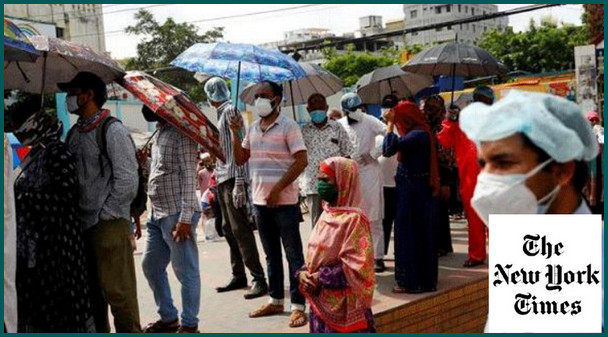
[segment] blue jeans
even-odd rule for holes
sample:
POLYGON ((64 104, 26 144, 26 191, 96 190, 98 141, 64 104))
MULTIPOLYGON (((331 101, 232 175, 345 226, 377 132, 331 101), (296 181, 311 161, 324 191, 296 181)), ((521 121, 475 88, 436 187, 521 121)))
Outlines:
POLYGON ((148 236, 147 243, 143 257, 143 272, 152 290, 161 320, 166 323, 174 321, 178 318, 178 311, 174 305, 170 289, 167 272, 167 268, 170 262, 177 278, 181 284, 181 291, 183 307, 181 318, 181 325, 188 327, 197 327, 199 323, 198 315, 200 307, 201 283, 199 269, 199 260, 196 236, 196 227, 200 217, 200 212, 195 212, 192 219, 192 232, 189 240, 176 243, 173 238, 172 232, 179 219, 179 214, 174 215, 160 219, 154 219, 152 215, 148 218, 147 227, 148 236))
POLYGON ((268 208, 264 206, 255 205, 254 210, 260 237, 266 256, 268 277, 269 281, 269 294, 272 299, 281 300, 284 298, 284 274, 282 256, 281 241, 283 244, 288 263, 290 284, 291 304, 304 305, 305 299, 298 289, 298 282, 295 275, 298 270, 304 266, 304 260, 302 243, 299 228, 299 223, 301 216, 299 207, 297 205, 289 206, 281 206, 277 208, 268 208))

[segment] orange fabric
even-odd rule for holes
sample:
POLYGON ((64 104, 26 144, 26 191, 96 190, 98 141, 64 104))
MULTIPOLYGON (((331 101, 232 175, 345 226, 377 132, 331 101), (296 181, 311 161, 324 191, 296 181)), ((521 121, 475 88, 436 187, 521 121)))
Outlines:
POLYGON ((435 135, 431 130, 426 118, 420 109, 415 103, 407 101, 401 101, 394 109, 395 115, 394 120, 398 133, 402 136, 413 129, 420 129, 424 131, 428 134, 430 141, 431 156, 430 157, 430 184, 433 196, 438 197, 441 187, 440 183, 436 139, 435 135))
POLYGON ((344 275, 348 283, 348 287, 339 289, 330 289, 322 287, 319 292, 310 295, 301 289, 300 290, 309 301, 311 308, 329 327, 339 332, 352 332, 368 328, 365 311, 371 307, 375 283, 373 248, 370 225, 369 221, 359 206, 362 200, 361 196, 358 171, 356 162, 343 158, 330 158, 324 162, 336 173, 335 181, 339 192, 337 204, 334 208, 325 203, 324 211, 311 234, 308 247, 306 268, 311 273, 318 272, 321 267, 341 264, 344 275))

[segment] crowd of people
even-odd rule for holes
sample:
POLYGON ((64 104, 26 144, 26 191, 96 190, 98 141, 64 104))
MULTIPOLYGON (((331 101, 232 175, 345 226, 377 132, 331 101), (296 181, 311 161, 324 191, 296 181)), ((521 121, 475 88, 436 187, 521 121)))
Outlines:
POLYGON ((409 97, 385 96, 381 119, 367 113, 365 104, 355 92, 343 95, 338 110, 329 108, 326 97, 317 93, 309 96, 307 106, 311 122, 301 126, 281 113, 282 86, 266 81, 258 86, 253 107, 258 117, 247 129, 225 81, 214 77, 203 86, 209 103, 217 115, 220 145, 225 161, 200 151, 196 143, 144 106, 144 119, 158 124, 149 146, 137 150, 126 128, 103 107, 107 96, 104 81, 86 71, 59 87, 65 91, 68 111, 79 118, 62 142, 62 123, 39 108, 39 97, 27 97, 10 116, 10 131, 31 150, 17 172, 13 170, 5 136, 5 330, 12 332, 110 332, 108 306, 113 314, 115 332, 198 332, 201 295, 197 226, 202 222, 208 240, 222 235, 228 244, 232 274, 226 285, 216 288, 218 293, 248 288, 244 300, 268 296, 267 303, 249 312, 250 319, 285 313, 285 271, 289 280, 289 327, 310 326, 310 332, 375 332, 371 308, 377 274, 387 271, 384 262, 394 227, 395 293, 421 293, 438 291, 438 258, 453 252, 449 217, 464 211, 468 226, 468 257, 462 266, 474 267, 485 263, 488 214, 546 213, 559 214, 603 212, 603 132, 597 113, 583 114, 575 103, 547 94, 514 92, 496 102, 490 87, 477 88, 469 107, 447 106, 441 96, 434 95, 417 102, 409 97), (142 268, 157 307, 159 319, 142 327, 140 321, 133 252, 134 238, 140 236, 135 200, 142 196, 149 198, 142 268), (306 246, 300 235, 302 195, 310 211, 312 232, 306 246), (167 271, 170 264, 181 286, 181 312, 174 304, 167 271), (254 233, 257 229, 267 265, 264 271, 254 233), (7 284, 7 271, 17 276, 7 284), (283 253, 289 269, 284 271, 283 253))

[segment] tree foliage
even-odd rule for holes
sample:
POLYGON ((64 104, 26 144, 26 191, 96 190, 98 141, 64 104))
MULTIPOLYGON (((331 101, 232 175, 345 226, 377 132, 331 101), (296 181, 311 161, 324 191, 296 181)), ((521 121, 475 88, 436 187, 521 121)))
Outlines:
POLYGON ((137 45, 137 56, 126 61, 126 70, 143 70, 162 69, 153 75, 188 92, 192 98, 199 101, 205 99, 199 83, 193 78, 193 74, 180 69, 168 70, 162 68, 170 68, 170 62, 189 47, 196 43, 212 43, 223 38, 223 27, 216 27, 202 34, 201 35, 195 25, 187 23, 177 23, 170 17, 162 24, 157 21, 151 12, 141 9, 135 15, 135 24, 126 28, 127 33, 144 37, 137 45))
POLYGON ((352 46, 347 46, 346 52, 340 52, 333 48, 327 48, 323 51, 326 61, 323 65, 324 68, 341 78, 345 86, 352 86, 358 81, 360 77, 380 67, 390 66, 399 62, 399 51, 394 48, 384 49, 377 54, 373 54, 369 52, 360 53, 353 50, 352 46))
POLYGON ((574 68, 574 47, 587 44, 587 28, 583 26, 576 26, 568 24, 559 24, 550 18, 544 18, 538 26, 532 19, 527 31, 515 32, 510 26, 503 30, 491 30, 484 33, 477 46, 488 51, 495 57, 503 61, 509 69, 536 73, 569 70, 574 68))

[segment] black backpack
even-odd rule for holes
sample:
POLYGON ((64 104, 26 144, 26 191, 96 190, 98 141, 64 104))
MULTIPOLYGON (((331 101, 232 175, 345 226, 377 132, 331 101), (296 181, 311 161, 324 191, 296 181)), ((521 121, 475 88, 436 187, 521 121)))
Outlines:
MULTIPOLYGON (((96 138, 100 151, 98 159, 102 177, 105 176, 103 165, 103 156, 107 159, 112 168, 112 163, 107 152, 107 140, 106 136, 108 128, 115 122, 119 122, 121 121, 112 116, 108 116, 101 121, 101 126, 96 128, 96 138)), ((146 183, 141 165, 138 164, 138 186, 136 195, 130 206, 131 216, 138 218, 147 210, 147 198, 146 183)), ((74 132, 74 127, 68 133, 66 141, 69 144, 74 132)), ((130 136, 133 143, 135 149, 135 144, 130 136)))

